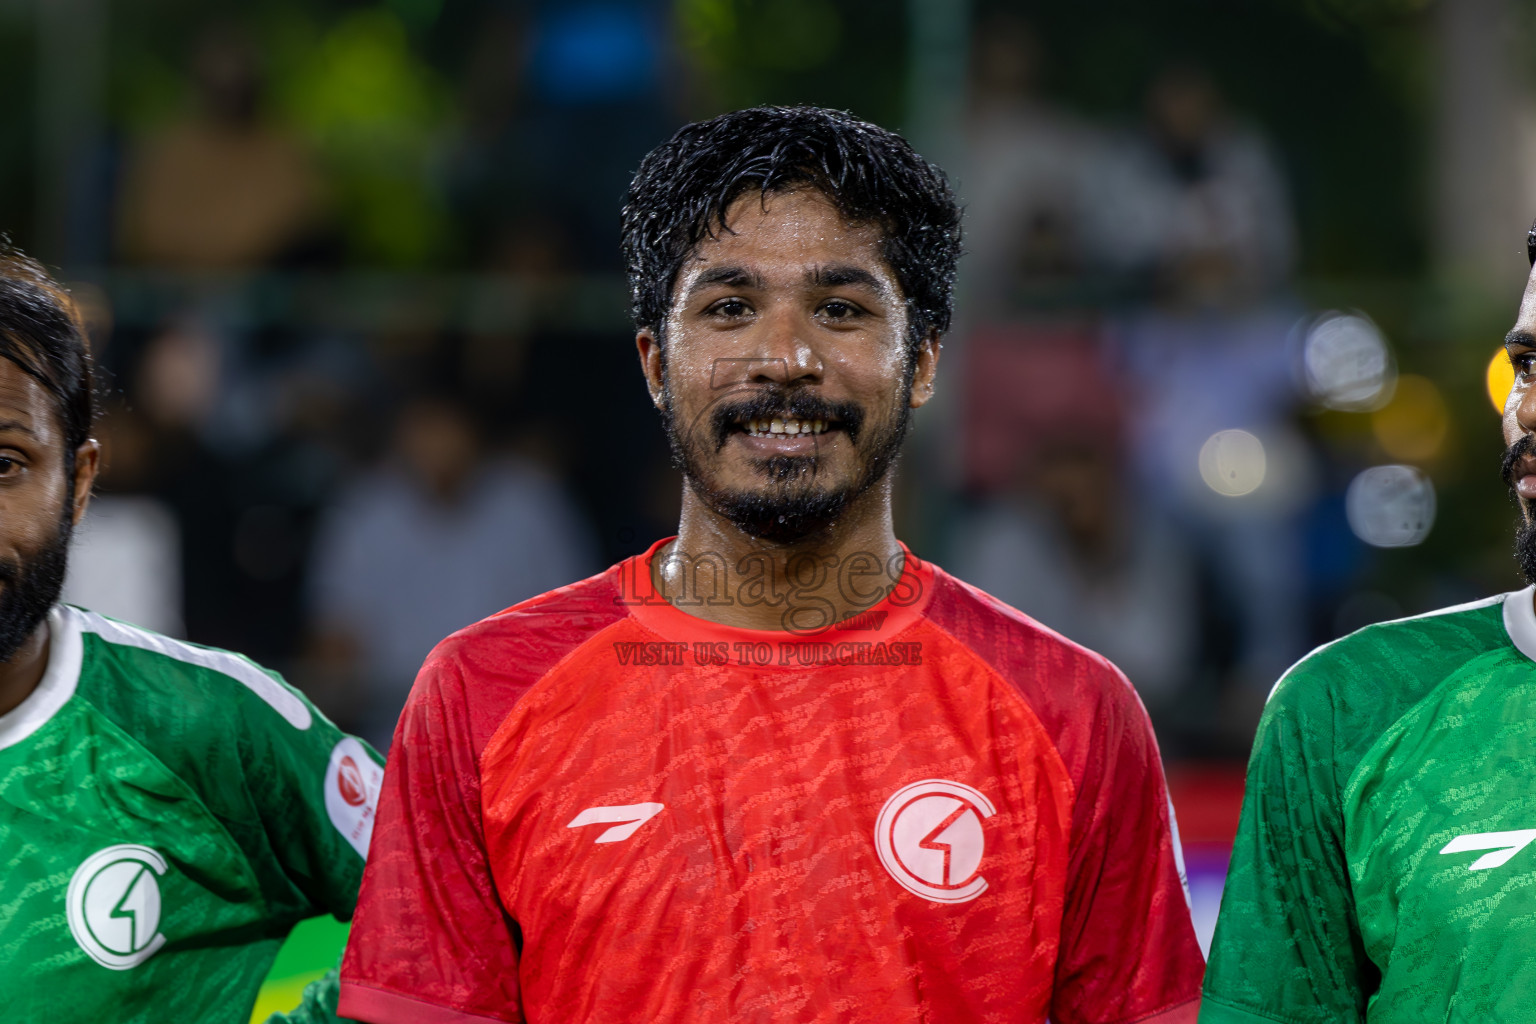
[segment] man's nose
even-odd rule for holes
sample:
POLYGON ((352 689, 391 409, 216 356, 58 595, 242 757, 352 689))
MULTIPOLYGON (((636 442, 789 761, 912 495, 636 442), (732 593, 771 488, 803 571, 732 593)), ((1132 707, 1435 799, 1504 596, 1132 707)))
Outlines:
POLYGON ((785 385, 793 383, 819 383, 823 373, 822 361, 809 339, 811 325, 793 310, 783 309, 764 317, 760 326, 762 332, 757 352, 747 371, 749 382, 785 385))
POLYGON ((1522 433, 1536 433, 1536 387, 1526 387, 1520 395, 1515 410, 1515 420, 1522 433))

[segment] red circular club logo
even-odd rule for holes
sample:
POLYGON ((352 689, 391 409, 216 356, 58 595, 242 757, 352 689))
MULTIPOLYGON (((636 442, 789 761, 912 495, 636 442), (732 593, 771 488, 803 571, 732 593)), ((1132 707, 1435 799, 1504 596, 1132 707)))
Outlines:
POLYGON ((905 786, 888 799, 878 817, 875 832, 876 849, 883 865, 897 882, 914 894, 939 902, 958 903, 976 899, 988 886, 979 872, 985 849, 984 820, 996 814, 994 806, 987 797, 973 787, 947 780, 927 779, 905 786))
POLYGON ((366 802, 366 787, 361 773, 355 761, 349 756, 342 756, 337 773, 337 784, 340 794, 348 805, 360 806, 366 802))

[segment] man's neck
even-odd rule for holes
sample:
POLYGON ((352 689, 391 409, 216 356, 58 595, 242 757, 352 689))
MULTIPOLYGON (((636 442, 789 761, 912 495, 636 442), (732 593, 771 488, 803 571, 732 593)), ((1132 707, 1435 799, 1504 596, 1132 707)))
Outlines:
POLYGON ((50 633, 48 620, 44 619, 9 660, 0 664, 0 715, 13 711, 34 692, 44 676, 48 663, 50 643, 50 633))
POLYGON ((888 480, 856 499, 834 525, 814 536, 788 543, 770 543, 747 534, 708 507, 686 488, 677 540, 658 551, 650 570, 656 591, 689 614, 728 626, 753 629, 815 631, 859 613, 884 598, 901 578, 905 554, 894 533, 888 480))

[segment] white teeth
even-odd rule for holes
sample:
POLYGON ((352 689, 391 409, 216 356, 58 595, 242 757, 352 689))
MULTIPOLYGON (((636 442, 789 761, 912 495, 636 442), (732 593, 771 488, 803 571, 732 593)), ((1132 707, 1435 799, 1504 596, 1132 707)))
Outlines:
POLYGON ((746 433, 755 436, 778 435, 823 434, 828 428, 828 420, 795 420, 773 419, 769 420, 753 419, 743 423, 746 433))

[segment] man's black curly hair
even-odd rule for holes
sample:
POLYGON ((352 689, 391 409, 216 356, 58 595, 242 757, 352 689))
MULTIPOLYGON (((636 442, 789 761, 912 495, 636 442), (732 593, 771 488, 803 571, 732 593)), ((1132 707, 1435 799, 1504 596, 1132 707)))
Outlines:
POLYGON ((622 245, 631 291, 631 312, 637 328, 662 329, 680 268, 702 240, 724 229, 724 215, 734 201, 749 191, 770 195, 809 185, 825 195, 849 223, 877 223, 883 231, 882 250, 905 296, 913 344, 931 332, 944 333, 951 323, 956 265, 961 252, 960 211, 944 173, 915 152, 901 136, 844 112, 808 106, 766 106, 740 110, 686 125, 645 157, 631 182, 622 217, 622 245))
POLYGON ((0 358, 8 359, 47 390, 56 405, 66 451, 66 468, 72 475, 76 450, 90 438, 98 410, 94 365, 80 316, 67 291, 47 274, 45 268, 0 237, 0 358))

